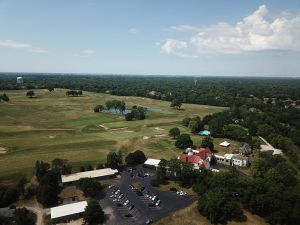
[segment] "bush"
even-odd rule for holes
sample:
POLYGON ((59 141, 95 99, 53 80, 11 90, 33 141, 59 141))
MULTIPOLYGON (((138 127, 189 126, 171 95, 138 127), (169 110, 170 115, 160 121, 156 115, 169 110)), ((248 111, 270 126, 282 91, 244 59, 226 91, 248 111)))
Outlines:
POLYGON ((138 150, 132 153, 130 153, 126 156, 125 161, 128 165, 135 165, 144 163, 146 161, 146 157, 144 153, 143 152, 143 151, 138 150))
POLYGON ((153 187, 159 187, 160 185, 160 184, 157 179, 152 179, 151 182, 150 182, 153 187))

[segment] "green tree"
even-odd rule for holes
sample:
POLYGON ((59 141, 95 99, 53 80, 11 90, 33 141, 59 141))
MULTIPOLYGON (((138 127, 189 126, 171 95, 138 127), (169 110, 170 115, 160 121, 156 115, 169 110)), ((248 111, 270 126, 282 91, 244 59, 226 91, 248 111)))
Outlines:
POLYGON ((128 121, 132 121, 134 117, 132 112, 128 112, 130 113, 125 114, 125 120, 128 121))
POLYGON ((38 181, 40 181, 43 176, 47 173, 50 167, 50 165, 49 164, 42 161, 36 161, 35 170, 35 174, 37 178, 38 181))
POLYGON ((271 126, 267 124, 261 124, 263 125, 259 125, 257 130, 257 134, 260 136, 265 137, 269 136, 269 135, 274 133, 275 131, 275 129, 271 126))
POLYGON ((103 223, 105 218, 104 215, 104 213, 101 206, 99 204, 97 200, 93 199, 89 199, 88 202, 88 204, 83 215, 84 223, 86 225, 98 225, 103 223))
POLYGON ((95 197, 100 194, 104 187, 101 183, 96 180, 92 178, 82 178, 80 179, 79 179, 76 185, 77 187, 78 188, 84 193, 85 197, 95 197))
POLYGON ((193 142, 190 137, 190 135, 186 134, 181 134, 177 139, 175 143, 175 146, 180 149, 185 149, 193 146, 193 142))
POLYGON ((35 94, 33 90, 29 90, 28 92, 27 90, 26 96, 30 98, 32 98, 36 95, 35 94))
POLYGON ((207 148, 205 147, 209 148, 213 153, 214 151, 214 149, 213 138, 209 136, 206 136, 208 137, 204 137, 202 140, 201 145, 202 148, 207 148))
POLYGON ((119 157, 116 152, 109 152, 107 156, 106 167, 108 167, 113 169, 117 169, 119 167, 120 161, 119 157))
POLYGON ((245 139, 247 137, 248 131, 243 127, 239 125, 234 124, 230 124, 225 126, 224 127, 224 135, 227 137, 235 139, 245 139))
POLYGON ((146 157, 143 151, 138 150, 136 151, 128 154, 125 159, 126 164, 131 165, 135 165, 143 163, 146 161, 146 157))
POLYGON ((69 165, 68 160, 64 159, 56 158, 53 160, 52 161, 52 171, 56 172, 63 175, 67 174, 71 174, 72 170, 72 168, 70 164, 69 165))
POLYGON ((167 165, 167 161, 165 159, 161 159, 161 160, 156 170, 156 179, 159 185, 160 184, 165 184, 166 182, 166 174, 167 168, 166 170, 167 165))
POLYGON ((179 99, 175 99, 173 100, 172 101, 170 107, 180 109, 182 105, 182 103, 179 99))
POLYGON ((169 135, 173 137, 175 139, 180 135, 180 131, 179 128, 175 127, 173 129, 172 127, 169 131, 169 135))
POLYGON ((189 124, 191 120, 191 118, 187 117, 186 117, 182 120, 182 124, 187 127, 188 127, 189 124))
POLYGON ((14 215, 12 224, 15 225, 35 225, 36 223, 36 215, 25 208, 19 208, 14 211, 14 215))
POLYGON ((58 197, 58 195, 60 191, 58 180, 59 178, 58 174, 50 171, 43 176, 39 184, 37 194, 37 200, 44 206, 51 206, 57 203, 58 197))

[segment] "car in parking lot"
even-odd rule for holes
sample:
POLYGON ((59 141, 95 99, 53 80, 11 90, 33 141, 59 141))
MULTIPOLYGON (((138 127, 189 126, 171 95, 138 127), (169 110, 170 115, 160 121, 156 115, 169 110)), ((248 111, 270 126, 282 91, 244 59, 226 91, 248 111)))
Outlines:
POLYGON ((158 200, 155 204, 155 206, 159 206, 161 202, 161 200, 158 200))
POLYGON ((157 206, 153 203, 148 203, 148 207, 154 207, 157 206))
POLYGON ((134 205, 131 205, 129 208, 131 211, 134 207, 134 205))
POLYGON ((118 197, 118 199, 122 199, 124 196, 123 192, 122 195, 121 193, 118 197))
POLYGON ((129 200, 126 200, 123 204, 123 206, 127 206, 129 204, 129 200))
POLYGON ((116 205, 118 207, 122 207, 123 205, 123 204, 118 202, 116 205))
POLYGON ((146 222, 146 225, 150 224, 154 221, 152 219, 148 219, 146 222))
POLYGON ((154 196, 150 199, 153 201, 155 201, 157 197, 158 196, 154 196))
POLYGON ((133 215, 129 213, 124 216, 126 217, 132 217, 133 215))

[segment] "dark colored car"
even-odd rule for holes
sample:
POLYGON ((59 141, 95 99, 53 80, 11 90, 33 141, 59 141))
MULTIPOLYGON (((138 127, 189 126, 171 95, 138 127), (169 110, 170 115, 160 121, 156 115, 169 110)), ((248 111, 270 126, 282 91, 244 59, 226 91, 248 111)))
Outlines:
POLYGON ((177 189, 173 187, 169 189, 169 190, 173 192, 177 192, 177 189))
POLYGON ((148 206, 149 207, 155 207, 157 206, 153 203, 149 203, 148 206))
POLYGON ((131 205, 129 208, 131 211, 134 207, 134 205, 131 205))
POLYGON ((126 217, 132 217, 133 215, 129 213, 124 216, 126 217))

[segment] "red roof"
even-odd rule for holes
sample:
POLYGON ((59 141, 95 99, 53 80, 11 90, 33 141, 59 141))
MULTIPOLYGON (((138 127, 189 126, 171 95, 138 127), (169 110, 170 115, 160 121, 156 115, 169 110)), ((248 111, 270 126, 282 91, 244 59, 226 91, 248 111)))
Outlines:
POLYGON ((179 155, 179 159, 183 162, 188 163, 197 163, 202 159, 198 156, 196 155, 192 155, 183 154, 179 155))
POLYGON ((200 157, 202 160, 206 160, 208 158, 206 157, 211 157, 212 155, 212 153, 210 149, 208 148, 200 148, 198 153, 196 155, 200 157))

